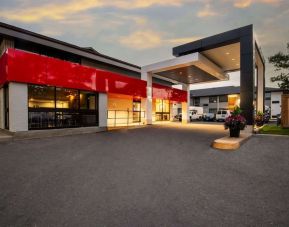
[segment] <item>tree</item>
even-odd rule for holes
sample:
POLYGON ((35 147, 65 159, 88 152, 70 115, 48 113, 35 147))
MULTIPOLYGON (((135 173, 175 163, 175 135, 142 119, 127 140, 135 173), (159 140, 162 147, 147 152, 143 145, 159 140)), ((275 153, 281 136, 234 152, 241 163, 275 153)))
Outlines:
POLYGON ((282 89, 289 91, 289 43, 287 43, 287 54, 285 54, 282 52, 280 52, 268 58, 269 62, 270 63, 274 65, 275 69, 276 72, 280 72, 279 75, 271 77, 271 81, 274 82, 278 82, 278 86, 282 89))

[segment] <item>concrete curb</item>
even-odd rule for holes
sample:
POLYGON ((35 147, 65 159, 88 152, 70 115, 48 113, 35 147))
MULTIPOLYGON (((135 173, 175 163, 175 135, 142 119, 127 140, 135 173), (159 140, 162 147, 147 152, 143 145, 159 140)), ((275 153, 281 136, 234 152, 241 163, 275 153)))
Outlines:
POLYGON ((254 136, 259 137, 271 137, 269 136, 274 137, 287 137, 289 140, 289 135, 285 135, 271 134, 265 134, 257 133, 259 134, 254 134, 254 136))
POLYGON ((0 142, 14 141, 21 140, 35 139, 46 138, 57 137, 75 135, 88 134, 107 131, 107 127, 87 127, 83 128, 78 128, 58 129, 38 130, 33 131, 29 131, 12 133, 11 132, 7 133, 4 137, 0 136, 0 142))
POLYGON ((260 127, 254 128, 253 130, 255 134, 261 133, 260 132, 260 130, 267 124, 265 124, 260 127))
POLYGON ((214 140, 211 146, 212 147, 219 150, 232 151, 234 151, 240 148, 240 146, 246 142, 252 135, 251 133, 242 133, 239 138, 235 138, 227 136, 214 140))

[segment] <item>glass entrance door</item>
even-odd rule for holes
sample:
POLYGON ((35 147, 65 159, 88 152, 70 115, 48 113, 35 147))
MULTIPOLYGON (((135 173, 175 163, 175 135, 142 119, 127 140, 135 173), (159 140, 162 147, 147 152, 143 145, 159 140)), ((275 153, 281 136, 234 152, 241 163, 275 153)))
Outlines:
POLYGON ((133 100, 133 121, 134 123, 139 122, 141 122, 141 101, 139 100, 133 100))
POLYGON ((170 119, 170 104, 169 100, 156 99, 156 115, 155 117, 156 121, 169 121, 170 119))

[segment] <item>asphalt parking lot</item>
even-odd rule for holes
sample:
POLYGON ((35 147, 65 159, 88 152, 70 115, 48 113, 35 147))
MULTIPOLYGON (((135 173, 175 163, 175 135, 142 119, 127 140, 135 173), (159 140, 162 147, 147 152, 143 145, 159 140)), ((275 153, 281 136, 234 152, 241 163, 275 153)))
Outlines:
POLYGON ((198 226, 289 226, 289 137, 254 136, 236 152, 222 152, 210 148, 210 142, 226 134, 221 124, 192 124, 185 126, 178 124, 169 125, 153 126, 136 129, 112 131, 101 133, 9 142, 0 143, 0 226, 198 226))

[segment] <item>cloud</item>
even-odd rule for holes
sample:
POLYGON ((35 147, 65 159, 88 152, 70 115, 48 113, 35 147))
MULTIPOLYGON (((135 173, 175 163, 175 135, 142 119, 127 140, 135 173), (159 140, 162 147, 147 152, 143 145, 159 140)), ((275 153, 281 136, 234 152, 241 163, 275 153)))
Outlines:
POLYGON ((218 13, 212 10, 210 4, 206 4, 204 8, 197 13, 197 16, 201 18, 206 17, 210 17, 218 15, 218 13))
POLYGON ((91 8, 99 7, 101 6, 101 2, 97 0, 85 0, 79 1, 75 0, 65 4, 53 4, 53 3, 45 5, 38 6, 32 7, 34 6, 19 9, 3 10, 0 11, 0 15, 5 18, 12 20, 24 22, 37 22, 45 18, 56 20, 64 19, 66 15, 68 15, 79 12, 87 10, 91 8))
POLYGON ((184 2, 184 0, 165 0, 167 1, 159 0, 113 0, 109 1, 104 1, 104 6, 117 7, 117 8, 126 9, 145 8, 147 8, 155 5, 166 6, 181 6, 184 2))
POLYGON ((156 47, 160 45, 162 41, 161 36, 160 34, 151 30, 144 30, 140 31, 136 31, 127 36, 124 36, 120 37, 119 42, 121 44, 124 46, 138 50, 148 49, 156 47))
POLYGON ((150 49, 161 46, 170 45, 177 45, 191 42, 199 39, 202 37, 194 36, 190 37, 172 38, 168 39, 163 37, 164 34, 159 33, 151 30, 141 30, 133 32, 127 36, 123 36, 119 38, 118 42, 122 45, 131 49, 139 50, 150 49))
POLYGON ((109 7, 113 7, 123 9, 128 9, 147 8, 155 5, 164 6, 181 6, 184 2, 184 0, 165 0, 167 1, 159 0, 113 0, 109 1, 105 0, 71 0, 65 3, 60 3, 54 2, 36 6, 30 5, 26 5, 25 7, 10 9, 4 9, 0 10, 0 16, 7 19, 16 21, 25 22, 38 22, 41 20, 46 19, 59 20, 63 19, 68 15, 70 15, 91 9, 98 8, 109 7))
POLYGON ((165 40, 166 42, 174 45, 183 44, 195 41, 200 39, 203 37, 197 36, 193 36, 191 37, 174 38, 165 40))
POLYGON ((250 6, 254 3, 258 3, 271 4, 277 4, 281 2, 283 0, 235 0, 234 2, 234 6, 237 8, 246 8, 250 6))

